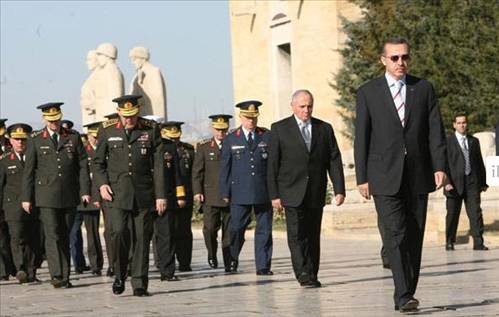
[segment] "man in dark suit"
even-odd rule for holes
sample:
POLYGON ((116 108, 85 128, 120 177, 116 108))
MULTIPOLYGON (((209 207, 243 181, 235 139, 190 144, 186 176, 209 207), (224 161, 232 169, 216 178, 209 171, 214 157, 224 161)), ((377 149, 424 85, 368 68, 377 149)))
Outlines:
POLYGON ((224 264, 226 272, 230 272, 230 239, 228 231, 228 227, 230 219, 230 209, 228 203, 221 199, 219 189, 219 183, 220 163, 222 144, 229 127, 229 122, 231 115, 220 114, 210 116, 212 128, 213 137, 205 140, 199 143, 196 148, 196 155, 194 161, 192 173, 192 182, 194 197, 195 200, 202 204, 203 218, 203 234, 205 243, 208 253, 208 263, 210 267, 215 269, 218 267, 217 250, 218 243, 217 238, 219 229, 222 228, 222 251, 224 264))
POLYGON ((220 195, 225 202, 230 203, 231 220, 229 224, 230 238, 230 249, 231 257, 230 272, 237 273, 239 255, 245 240, 245 231, 251 220, 251 211, 254 210, 256 219, 255 238, 255 260, 257 275, 272 275, 271 267, 272 247, 273 243, 272 236, 272 208, 267 188, 267 171, 268 145, 271 133, 266 129, 257 126, 259 112, 257 108, 263 104, 259 101, 252 100, 241 102, 236 105, 240 110, 241 127, 225 136, 220 168, 220 195))
POLYGON ((394 300, 396 309, 402 312, 418 310, 419 301, 414 298, 419 276, 428 197, 428 193, 443 186, 446 180, 446 149, 444 132, 436 96, 432 85, 425 80, 407 74, 409 59, 409 44, 403 38, 385 41, 381 54, 381 61, 386 69, 386 74, 367 83, 358 89, 356 111, 354 153, 358 188, 362 196, 367 199, 373 194, 376 209, 384 230, 383 242, 388 254, 395 285, 394 300))
POLYGON ((269 193, 273 207, 279 210, 284 206, 286 217, 288 244, 291 253, 292 263, 295 275, 302 287, 321 287, 318 276, 320 257, 320 241, 321 223, 327 188, 327 173, 333 184, 335 195, 335 202, 338 207, 343 203, 345 196, 345 188, 342 159, 334 134, 332 126, 324 121, 312 117, 313 103, 313 95, 307 90, 298 90, 293 95, 291 103, 293 115, 271 125, 271 137, 269 149, 268 171, 267 176, 269 193))
POLYGON ((446 197, 446 205, 447 209, 446 222, 446 251, 454 250, 454 246, 461 208, 464 200, 469 221, 471 234, 473 238, 474 250, 489 250, 484 244, 483 237, 484 226, 482 212, 480 205, 480 194, 487 189, 485 168, 480 148, 479 140, 471 135, 467 134, 467 117, 464 113, 455 115, 453 125, 455 132, 447 137, 448 176, 449 178, 448 184, 444 187, 444 193, 446 197))

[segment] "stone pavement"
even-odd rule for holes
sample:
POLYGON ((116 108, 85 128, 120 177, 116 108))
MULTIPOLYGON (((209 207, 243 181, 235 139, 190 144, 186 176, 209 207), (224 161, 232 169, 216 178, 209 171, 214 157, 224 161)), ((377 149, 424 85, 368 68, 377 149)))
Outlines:
MULTIPOLYGON (((129 282, 125 293, 119 297, 111 294, 112 279, 105 277, 93 277, 88 274, 72 275, 73 289, 54 289, 48 282, 49 278, 46 265, 41 270, 39 276, 44 282, 40 285, 19 285, 13 280, 0 283, 0 316, 213 316, 401 316, 393 310, 392 296, 393 286, 390 272, 381 268, 379 256, 379 242, 371 240, 341 240, 326 236, 322 242, 322 259, 319 277, 324 286, 319 289, 302 289, 294 279, 285 237, 282 233, 277 233, 274 242, 273 277, 256 277, 253 258, 253 242, 249 231, 241 259, 240 274, 225 275, 222 269, 210 270, 206 262, 206 253, 200 231, 196 230, 195 235, 192 272, 179 273, 180 282, 160 282, 158 270, 152 269, 149 290, 154 296, 146 298, 132 297, 129 282)), ((471 251, 471 245, 458 245, 455 252, 445 252, 442 245, 427 244, 424 251, 422 275, 416 296, 421 302, 421 310, 414 314, 441 316, 499 316, 499 248, 492 246, 492 250, 485 252, 471 251)))

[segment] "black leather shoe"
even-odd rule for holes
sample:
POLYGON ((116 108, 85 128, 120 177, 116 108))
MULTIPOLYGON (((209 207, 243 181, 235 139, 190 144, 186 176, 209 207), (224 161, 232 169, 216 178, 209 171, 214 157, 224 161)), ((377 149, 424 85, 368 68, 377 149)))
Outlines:
POLYGON ((68 289, 73 287, 72 283, 68 281, 65 281, 63 285, 60 287, 63 288, 68 289))
POLYGON ((489 250, 489 248, 482 244, 482 245, 475 246, 474 245, 473 250, 483 251, 485 251, 489 250))
POLYGON ((107 269, 106 276, 110 277, 114 276, 114 271, 112 267, 110 267, 107 269))
POLYGON ((112 288, 113 294, 118 295, 122 294, 124 292, 125 288, 125 282, 124 278, 123 280, 116 278, 112 286, 112 288))
POLYGON ((177 281, 179 280, 177 276, 173 275, 161 274, 160 280, 163 281, 177 281))
POLYGON ((90 269, 90 267, 88 266, 84 266, 82 267, 76 267, 75 269, 75 273, 78 274, 83 274, 83 272, 91 270, 90 269))
POLYGON ((418 311, 419 302, 418 300, 414 298, 409 298, 405 303, 400 305, 399 307, 399 311, 402 312, 413 312, 418 311))
POLYGON ((313 284, 313 287, 318 288, 322 287, 322 285, 320 281, 316 279, 314 280, 309 281, 313 284))
POLYGON ((453 243, 447 243, 445 247, 445 250, 448 251, 453 251, 455 250, 454 245, 453 243))
POLYGON ((385 269, 391 269, 391 267, 389 263, 385 262, 382 264, 382 267, 385 269))
POLYGON ((310 281, 310 277, 306 272, 302 272, 298 277, 297 279, 301 286, 306 286, 310 281))
POLYGON ((272 275, 274 274, 271 270, 267 269, 260 269, 262 270, 257 270, 256 275, 272 275))
POLYGON ((138 288, 133 290, 133 296, 143 297, 150 296, 151 296, 149 292, 146 289, 142 288, 138 288))
POLYGON ((225 268, 225 272, 228 273, 232 272, 231 271, 231 267, 230 266, 226 266, 225 268))
POLYGON ((210 267, 214 269, 218 268, 218 262, 216 258, 212 259, 208 259, 208 263, 210 267))
POLYGON ((232 260, 230 264, 230 272, 235 273, 237 273, 238 265, 238 261, 236 260, 232 260))
POLYGON ((101 276, 102 274, 101 270, 92 270, 91 274, 95 276, 101 276))
POLYGON ((53 278, 50 283, 52 284, 54 288, 59 288, 63 287, 66 282, 61 278, 56 278, 58 277, 54 278, 53 278))
POLYGON ((193 269, 189 266, 179 266, 179 269, 177 269, 181 272, 191 272, 192 270, 193 269))
POLYGON ((27 282, 28 281, 28 277, 25 271, 24 271, 21 270, 16 273, 16 278, 19 282, 20 283, 22 284, 27 282))

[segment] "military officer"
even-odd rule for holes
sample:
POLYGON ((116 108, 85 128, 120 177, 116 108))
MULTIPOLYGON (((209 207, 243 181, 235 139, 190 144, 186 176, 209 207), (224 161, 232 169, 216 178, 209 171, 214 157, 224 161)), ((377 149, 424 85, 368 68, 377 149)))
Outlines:
POLYGON ((33 132, 27 142, 26 157, 23 175, 21 199, 23 208, 27 213, 31 213, 34 207, 40 207, 40 219, 42 223, 45 236, 45 246, 52 285, 56 288, 62 287, 67 288, 72 286, 69 280, 70 270, 69 231, 72 226, 77 205, 81 202, 90 202, 87 157, 79 133, 73 130, 67 130, 61 126, 61 110, 62 102, 51 102, 39 106, 47 126, 40 130, 33 132))
POLYGON ((196 147, 196 155, 194 160, 192 182, 194 197, 195 200, 202 204, 203 218, 203 234, 208 254, 208 263, 210 267, 214 269, 218 267, 217 250, 217 238, 218 230, 222 227, 222 250, 224 265, 226 272, 230 272, 230 240, 228 231, 228 227, 230 218, 230 209, 228 203, 223 200, 220 196, 219 185, 220 159, 221 155, 222 143, 227 133, 229 126, 229 121, 232 116, 224 114, 210 115, 213 137, 199 143, 196 147))
POLYGON ((186 203, 184 207, 180 207, 174 212, 178 214, 176 219, 175 251, 179 265, 179 271, 192 271, 191 267, 193 238, 191 224, 193 209, 192 174, 192 168, 194 157, 194 148, 191 144, 180 141, 182 133, 181 126, 184 122, 171 121, 163 123, 164 136, 174 142, 176 146, 179 159, 180 174, 185 191, 186 203))
POLYGON ((177 234, 179 218, 182 218, 183 209, 186 205, 186 195, 181 172, 180 161, 175 142, 170 139, 172 127, 172 125, 162 125, 161 134, 163 144, 162 155, 166 181, 168 190, 166 194, 167 200, 167 205, 166 212, 156 218, 155 222, 156 244, 158 260, 158 265, 161 276, 161 281, 174 281, 179 280, 175 274, 175 259, 177 238, 177 234))
POLYGON ((266 177, 267 171, 268 148, 270 133, 266 128, 256 127, 259 114, 258 108, 263 103, 253 100, 238 103, 241 126, 227 136, 224 140, 220 169, 220 195, 226 202, 230 202, 231 218, 229 225, 230 236, 231 266, 231 272, 237 272, 239 254, 244 243, 245 230, 250 222, 250 215, 253 208, 256 217, 255 240, 255 258, 257 275, 270 275, 274 273, 270 270, 272 251, 272 208, 270 199, 268 194, 266 177))
POLYGON ((113 266, 116 277, 112 287, 114 295, 124 293, 132 238, 134 242, 134 251, 131 263, 132 287, 134 296, 148 296, 148 276, 150 243, 153 230, 154 208, 160 214, 164 213, 166 207, 164 173, 161 154, 162 146, 158 127, 155 122, 138 117, 140 106, 138 100, 142 97, 138 95, 126 95, 113 100, 118 106, 119 117, 105 121, 99 129, 97 149, 93 161, 93 178, 98 187, 106 208, 106 212, 111 224, 111 237, 113 248, 113 266), (127 225, 132 222, 131 231, 127 225))
POLYGON ((11 125, 7 130, 12 148, 12 149, 2 155, 0 162, 0 202, 5 213, 5 218, 8 224, 11 237, 10 243, 13 256, 13 260, 17 271, 16 276, 17 280, 21 283, 32 282, 37 281, 36 274, 35 258, 38 251, 39 225, 38 220, 38 214, 33 210, 32 214, 27 213, 22 209, 20 200, 21 192, 22 175, 24 166, 24 159, 26 147, 26 141, 32 130, 31 126, 21 123, 11 125))
POLYGON ((71 120, 61 120, 61 126, 67 130, 71 130, 73 128, 74 124, 71 120))
POLYGON ((88 162, 91 184, 91 203, 85 204, 80 204, 78 207, 78 212, 81 216, 86 229, 87 247, 87 252, 90 264, 90 268, 92 275, 100 276, 103 265, 103 254, 99 231, 100 214, 101 200, 99 190, 93 180, 93 174, 92 161, 95 156, 95 152, 97 147, 97 137, 98 129, 102 122, 95 122, 84 125, 87 129, 87 142, 84 144, 86 152, 88 156, 88 162))
POLYGON ((4 118, 2 119, 0 119, 0 155, 9 150, 11 147, 9 140, 7 139, 5 135, 6 133, 6 127, 5 122, 9 120, 4 118))

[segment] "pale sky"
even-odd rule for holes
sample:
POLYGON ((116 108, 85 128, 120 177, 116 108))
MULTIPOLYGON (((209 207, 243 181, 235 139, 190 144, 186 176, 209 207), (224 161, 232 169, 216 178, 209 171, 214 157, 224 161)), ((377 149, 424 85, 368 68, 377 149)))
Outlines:
POLYGON ((87 52, 104 42, 113 43, 118 49, 118 64, 124 75, 126 92, 134 73, 134 69, 128 58, 128 52, 132 47, 140 45, 150 49, 152 63, 160 68, 167 82, 168 107, 169 119, 193 122, 201 120, 210 114, 223 112, 232 113, 233 107, 229 15, 228 1, 25 1, 1 1, 0 64, 0 117, 9 119, 7 125, 16 122, 27 122, 40 127, 40 112, 35 106, 52 101, 63 101, 64 118, 80 123, 80 90, 82 84, 89 74, 85 62, 87 52))

